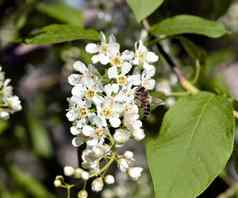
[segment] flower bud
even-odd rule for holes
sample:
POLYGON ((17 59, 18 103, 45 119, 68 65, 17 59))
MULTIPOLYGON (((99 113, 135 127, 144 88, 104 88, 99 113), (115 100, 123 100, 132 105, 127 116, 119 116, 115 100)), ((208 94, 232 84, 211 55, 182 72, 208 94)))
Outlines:
POLYGON ((69 166, 65 166, 64 168, 64 172, 65 176, 72 176, 73 175, 75 171, 73 167, 69 166))
POLYGON ((105 178, 105 183, 108 184, 114 184, 115 183, 115 179, 114 176, 110 175, 107 175, 105 178))
POLYGON ((88 180, 90 176, 88 172, 84 171, 82 171, 81 174, 81 178, 84 180, 88 180))
POLYGON ((131 151, 125 151, 124 155, 126 159, 131 160, 135 159, 134 158, 134 153, 131 151))
POLYGON ((118 164, 119 168, 122 172, 126 172, 129 167, 128 161, 126 159, 122 158, 118 160, 118 164))
POLYGON ((82 177, 81 176, 83 170, 79 168, 76 168, 74 172, 74 177, 78 179, 82 177))
POLYGON ((94 180, 93 181, 91 185, 92 189, 92 191, 98 192, 102 191, 104 185, 103 180, 100 176, 99 178, 97 178, 94 180))
POLYGON ((88 194, 86 190, 82 190, 79 192, 78 193, 77 197, 80 198, 87 198, 88 196, 88 194))
POLYGON ((61 180, 57 179, 55 179, 54 182, 54 186, 57 187, 61 187, 62 185, 62 184, 61 180))
POLYGON ((138 180, 142 173, 143 169, 144 168, 138 167, 131 167, 130 169, 129 167, 128 174, 133 180, 138 180))

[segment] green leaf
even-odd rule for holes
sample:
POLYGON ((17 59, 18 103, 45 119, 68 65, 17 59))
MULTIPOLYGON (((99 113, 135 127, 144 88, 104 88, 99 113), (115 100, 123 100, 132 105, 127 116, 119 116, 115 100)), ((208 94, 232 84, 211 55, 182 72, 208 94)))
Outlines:
POLYGON ((55 196, 54 196, 49 192, 47 190, 41 183, 34 178, 17 167, 15 166, 11 166, 10 169, 12 177, 11 178, 13 179, 22 187, 35 198, 55 198, 55 196))
POLYGON ((90 29, 85 29, 79 26, 70 25, 66 25, 54 24, 55 25, 51 25, 44 27, 30 37, 26 39, 25 40, 26 43, 31 44, 42 44, 40 45, 47 44, 53 44, 60 43, 68 41, 81 40, 92 40, 96 41, 99 40, 99 34, 96 30, 90 29))
POLYGON ((231 154, 233 148, 234 134, 234 122, 232 104, 225 97, 219 96, 206 92, 200 92, 199 94, 191 96, 186 96, 180 99, 165 115, 161 128, 159 136, 155 138, 149 138, 146 144, 148 161, 154 186, 155 198, 195 198, 206 189, 209 185, 223 170, 231 154))
POLYGON ((164 0, 128 0, 128 3, 131 8, 133 11, 138 21, 139 22, 151 14, 162 4, 164 0))
POLYGON ((220 23, 202 18, 197 16, 187 15, 179 15, 174 17, 168 18, 156 24, 151 27, 151 33, 157 36, 172 36, 186 33, 190 33, 202 35, 212 38, 217 38, 222 36, 226 34, 226 30, 224 26, 220 23))
POLYGON ((79 10, 62 3, 56 3, 52 4, 46 3, 40 3, 37 5, 37 9, 41 12, 49 16, 65 23, 67 23, 73 25, 83 25, 83 18, 81 13, 79 10))

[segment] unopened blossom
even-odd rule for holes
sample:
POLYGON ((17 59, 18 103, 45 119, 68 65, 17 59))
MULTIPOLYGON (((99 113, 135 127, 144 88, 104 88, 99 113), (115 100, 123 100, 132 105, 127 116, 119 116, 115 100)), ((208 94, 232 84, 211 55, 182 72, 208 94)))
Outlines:
POLYGON ((88 198, 88 194, 86 190, 82 190, 79 192, 78 193, 77 197, 80 198, 88 198))
POLYGON ((92 191, 98 192, 102 191, 104 184, 103 180, 100 176, 99 178, 97 178, 94 180, 93 181, 91 185, 92 189, 92 191))
POLYGON ((69 166, 65 166, 64 169, 64 174, 67 176, 72 176, 73 175, 75 171, 73 167, 69 166))
POLYGON ((144 168, 138 167, 132 167, 128 169, 128 175, 134 180, 138 180, 142 173, 143 169, 144 168))
POLYGON ((115 183, 115 179, 113 175, 107 175, 105 178, 105 183, 110 184, 114 184, 115 183))

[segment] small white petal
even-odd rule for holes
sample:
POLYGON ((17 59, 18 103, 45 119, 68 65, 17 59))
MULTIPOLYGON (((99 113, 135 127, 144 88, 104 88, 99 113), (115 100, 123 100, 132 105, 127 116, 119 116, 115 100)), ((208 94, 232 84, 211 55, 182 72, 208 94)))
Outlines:
POLYGON ((80 137, 76 137, 72 139, 72 144, 74 147, 78 147, 82 145, 84 143, 80 137))
POLYGON ((135 85, 135 86, 139 86, 141 83, 141 76, 136 74, 137 75, 132 75, 128 77, 128 84, 135 85))
POLYGON ((71 74, 68 78, 68 80, 69 84, 74 86, 80 83, 81 75, 77 74, 71 74))
POLYGON ((114 128, 118 128, 120 126, 121 122, 121 120, 119 118, 115 117, 111 118, 110 117, 109 121, 112 127, 114 128))
POLYGON ((92 127, 88 125, 85 125, 82 130, 83 135, 90 137, 94 135, 95 133, 95 129, 92 127))
POLYGON ((103 54, 99 54, 98 57, 99 55, 99 62, 103 65, 107 65, 110 61, 109 57, 103 54))
POLYGON ((93 43, 88 43, 90 44, 87 44, 85 48, 86 52, 93 54, 98 52, 98 48, 97 44, 93 43))
POLYGON ((88 71, 88 69, 84 63, 80 61, 76 61, 73 65, 73 68, 77 71, 83 74, 87 73, 88 71))
POLYGON ((111 79, 117 78, 118 74, 117 67, 115 66, 113 66, 109 68, 107 72, 108 74, 108 78, 111 79))
POLYGON ((91 59, 93 64, 95 64, 99 62, 100 60, 100 56, 98 55, 94 55, 94 57, 93 55, 91 59))
POLYGON ((121 56, 122 59, 128 61, 132 60, 134 57, 134 52, 132 51, 127 50, 123 51, 123 52, 121 56))
POLYGON ((146 80, 142 82, 142 86, 146 88, 147 90, 151 90, 155 88, 155 85, 156 83, 154 79, 149 79, 151 80, 146 80))
POLYGON ((80 130, 73 126, 70 128, 70 133, 73 135, 78 135, 82 132, 80 130))
POLYGON ((139 167, 131 167, 133 168, 129 168, 128 173, 129 176, 134 180, 138 180, 139 178, 139 176, 140 178, 143 170, 143 168, 139 167))
POLYGON ((71 91, 72 95, 75 96, 80 97, 81 98, 84 94, 85 88, 80 84, 75 86, 74 86, 71 91))
POLYGON ((150 78, 154 76, 156 72, 156 70, 155 66, 147 64, 143 64, 145 65, 143 66, 145 70, 143 71, 145 72, 143 72, 146 77, 146 78, 150 78))
POLYGON ((130 72, 130 71, 132 67, 132 65, 130 63, 126 62, 124 62, 121 68, 121 74, 124 75, 125 75, 130 72))
POLYGON ((148 53, 147 51, 146 58, 147 62, 152 63, 159 61, 158 60, 158 56, 154 53, 149 51, 148 53))

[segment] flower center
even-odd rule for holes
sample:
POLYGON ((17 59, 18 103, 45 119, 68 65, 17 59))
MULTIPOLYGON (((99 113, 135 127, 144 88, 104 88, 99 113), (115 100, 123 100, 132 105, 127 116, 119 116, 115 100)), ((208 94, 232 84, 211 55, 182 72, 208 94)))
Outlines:
POLYGON ((85 97, 89 99, 93 98, 95 95, 96 94, 94 90, 87 90, 85 94, 85 97))
POLYGON ((104 129, 102 128, 96 128, 96 133, 98 137, 99 135, 99 137, 103 135, 104 133, 104 129))
POLYGON ((107 54, 108 49, 108 45, 107 44, 103 44, 100 48, 100 53, 105 54, 107 54))
POLYGON ((115 66, 120 67, 121 66, 123 61, 122 60, 119 56, 116 56, 112 58, 111 63, 114 67, 115 66))
POLYGON ((88 112, 87 108, 80 108, 80 116, 81 118, 85 118, 87 116, 88 112))
POLYGON ((117 84, 122 85, 126 85, 128 81, 126 76, 119 76, 117 79, 117 84))
POLYGON ((105 107, 102 112, 103 116, 107 118, 110 118, 112 116, 112 112, 111 108, 107 107, 105 107))

